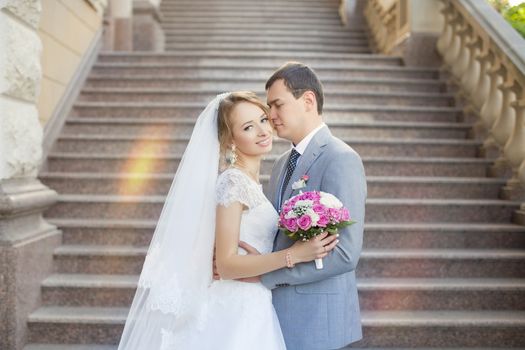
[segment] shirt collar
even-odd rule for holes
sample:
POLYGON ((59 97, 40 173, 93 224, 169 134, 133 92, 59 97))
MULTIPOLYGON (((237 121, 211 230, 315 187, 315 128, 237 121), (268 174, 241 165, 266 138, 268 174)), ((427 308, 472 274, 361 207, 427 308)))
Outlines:
POLYGON ((313 130, 296 145, 292 147, 301 155, 304 153, 307 147, 311 140, 318 131, 325 126, 327 125, 324 122, 319 126, 313 130))

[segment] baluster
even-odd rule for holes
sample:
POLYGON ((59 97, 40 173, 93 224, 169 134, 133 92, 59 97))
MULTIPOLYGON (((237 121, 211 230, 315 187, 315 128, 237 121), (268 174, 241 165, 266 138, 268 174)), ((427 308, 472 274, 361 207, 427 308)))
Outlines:
POLYGON ((470 101, 472 95, 477 87, 476 84, 479 80, 480 68, 480 64, 476 57, 480 53, 481 49, 481 41, 480 37, 476 35, 467 46, 470 50, 470 57, 469 61, 468 68, 464 76, 462 77, 461 84, 463 88, 467 92, 467 97, 470 101))
POLYGON ((452 6, 449 1, 443 0, 441 2, 443 6, 440 12, 441 12, 444 18, 444 24, 443 29, 437 41, 436 47, 442 58, 445 55, 446 51, 450 44, 452 36, 452 27, 451 22, 454 17, 454 11, 452 6))
POLYGON ((459 43, 459 51, 456 59, 453 65, 451 70, 453 75, 455 76, 458 81, 460 81, 465 72, 468 67, 469 57, 470 51, 466 45, 469 40, 472 33, 472 28, 469 23, 465 23, 464 27, 462 29, 459 33, 460 38, 459 43))
MULTIPOLYGON (((501 62, 497 57, 493 57, 494 61, 491 68, 488 71, 490 79, 490 88, 488 98, 481 108, 480 119, 485 131, 485 135, 491 130, 499 116, 502 109, 503 95, 499 87, 503 81, 503 77, 505 73, 505 69, 501 62)), ((498 153, 498 146, 493 136, 490 132, 484 143, 482 149, 485 156, 490 156, 492 150, 498 153)))
POLYGON ((520 191, 522 183, 519 178, 519 169, 521 165, 525 160, 525 92, 522 87, 520 95, 521 99, 512 103, 512 106, 515 110, 515 115, 516 115, 514 127, 510 138, 504 148, 504 154, 507 159, 509 164, 512 169, 512 178, 507 183, 504 189, 505 197, 515 199, 525 199, 524 193, 520 191))
POLYGON ((443 56, 444 61, 450 70, 453 66, 454 62, 455 62, 460 49, 460 37, 459 33, 464 23, 463 19, 458 13, 452 22, 452 30, 453 32, 450 46, 448 47, 444 57, 443 56))
POLYGON ((510 176, 510 171, 508 162, 503 153, 503 149, 510 137, 515 123, 515 109, 511 106, 516 99, 516 94, 517 86, 516 82, 511 74, 507 71, 507 81, 503 84, 499 86, 503 94, 502 103, 502 110, 499 117, 490 132, 494 139, 500 151, 500 155, 496 160, 490 170, 491 176, 500 177, 506 177, 510 176))
POLYGON ((479 79, 476 84, 476 88, 477 87, 472 95, 472 104, 476 112, 479 113, 484 102, 488 95, 490 86, 489 85, 490 80, 488 73, 490 66, 491 58, 488 56, 492 55, 492 52, 488 50, 483 50, 476 58, 480 63, 480 70, 479 79))

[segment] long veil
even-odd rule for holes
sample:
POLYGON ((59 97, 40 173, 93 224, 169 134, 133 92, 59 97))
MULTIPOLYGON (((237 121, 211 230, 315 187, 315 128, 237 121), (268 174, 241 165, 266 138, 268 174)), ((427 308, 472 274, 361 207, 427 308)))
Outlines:
POLYGON ((217 128, 217 115, 220 101, 229 94, 225 93, 216 96, 198 117, 190 140, 185 151, 172 183, 153 235, 138 283, 137 289, 125 325, 118 350, 149 350, 177 348, 177 344, 184 344, 184 335, 201 327, 206 318, 207 297, 206 293, 207 287, 212 281, 212 264, 215 223, 215 188, 218 175, 220 153, 217 128))

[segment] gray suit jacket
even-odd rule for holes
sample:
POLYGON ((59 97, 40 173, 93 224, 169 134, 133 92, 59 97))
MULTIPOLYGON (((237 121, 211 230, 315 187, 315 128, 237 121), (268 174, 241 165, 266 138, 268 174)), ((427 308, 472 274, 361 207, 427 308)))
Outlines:
MULTIPOLYGON (((316 350, 339 349, 362 338, 360 312, 358 300, 355 271, 362 247, 367 190, 364 169, 360 156, 349 146, 331 134, 328 127, 323 127, 315 135, 300 158, 283 195, 282 202, 299 192, 296 190, 292 191, 291 184, 306 174, 310 177, 302 191, 318 190, 330 193, 338 197, 349 210, 351 218, 358 223, 340 230, 340 241, 334 250, 323 259, 324 269, 316 270, 314 262, 298 264, 292 269, 285 268, 268 273, 261 277, 263 284, 272 290, 274 304, 280 323, 288 350, 316 350)), ((269 185, 266 194, 276 209, 280 211, 279 192, 290 151, 286 151, 274 164, 269 185)), ((274 251, 285 249, 295 243, 279 230, 274 241, 274 251)))

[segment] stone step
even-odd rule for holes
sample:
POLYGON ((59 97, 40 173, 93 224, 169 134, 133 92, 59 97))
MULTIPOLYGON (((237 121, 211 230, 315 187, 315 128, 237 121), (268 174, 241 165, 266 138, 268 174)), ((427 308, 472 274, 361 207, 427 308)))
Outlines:
MULTIPOLYGON (((181 157, 179 154, 151 155, 137 155, 94 153, 63 153, 51 152, 47 160, 49 172, 83 172, 136 173, 140 174, 149 173, 175 173, 181 157)), ((462 158, 430 157, 426 158, 418 157, 362 157, 367 176, 395 176, 466 177, 487 177, 487 170, 493 161, 489 159, 479 158, 462 158)), ((268 173, 268 167, 274 162, 268 155, 268 160, 263 162, 264 172, 268 173)))
POLYGON ((307 49, 310 45, 323 46, 369 46, 368 38, 364 37, 335 38, 325 37, 320 37, 315 39, 308 37, 288 36, 288 35, 273 37, 263 36, 255 38, 251 36, 241 35, 234 36, 213 34, 195 35, 180 34, 176 32, 166 34, 166 44, 177 44, 188 43, 199 44, 199 49, 206 48, 205 44, 209 43, 219 44, 217 43, 230 44, 228 45, 237 44, 250 45, 255 43, 259 45, 265 44, 266 45, 279 45, 286 44, 292 46, 301 45, 301 49, 307 49))
MULTIPOLYGON (((222 56, 218 54, 216 56, 210 55, 201 58, 196 51, 191 55, 180 55, 182 54, 171 55, 167 54, 156 56, 157 55, 131 56, 127 59, 120 60, 120 56, 109 56, 98 63, 93 67, 110 68, 114 67, 119 68, 176 68, 188 70, 203 69, 248 70, 252 71, 261 70, 268 72, 275 70, 286 61, 286 55, 282 58, 276 57, 252 57, 246 52, 246 57, 238 57, 222 56)), ((410 68, 402 66, 398 57, 392 57, 391 59, 364 54, 358 55, 357 54, 346 58, 340 58, 336 57, 324 60, 320 57, 305 57, 302 62, 309 65, 317 71, 328 70, 358 70, 370 65, 374 68, 384 70, 390 67, 397 71, 410 68)))
POLYGON ((399 249, 395 250, 389 249, 369 249, 362 252, 357 273, 360 278, 486 278, 525 278, 525 271, 522 267, 525 256, 525 251, 516 249, 503 250, 483 249, 468 249, 464 250, 458 249, 399 249))
POLYGON ((314 30, 350 32, 357 30, 359 32, 365 31, 365 26, 359 26, 356 28, 346 28, 342 26, 341 21, 329 20, 314 21, 308 24, 300 23, 301 19, 295 19, 288 22, 287 20, 283 19, 269 23, 261 23, 263 20, 255 21, 249 18, 243 21, 229 22, 225 21, 193 22, 189 19, 186 21, 180 21, 164 23, 162 25, 162 30, 193 29, 197 28, 200 29, 238 29, 240 34, 246 29, 259 29, 262 27, 270 27, 275 30, 280 30, 284 33, 288 31, 314 30))
POLYGON ((33 343, 35 344, 29 344, 24 346, 23 350, 117 350, 119 346, 115 345, 111 345, 89 344, 39 344, 33 343))
MULTIPOLYGON (((462 109, 455 107, 400 106, 361 105, 339 104, 327 104, 323 109, 323 116, 327 122, 338 121, 373 121, 377 120, 386 121, 457 122, 462 119, 462 109)), ((116 103, 108 102, 76 102, 70 116, 77 117, 130 118, 138 117, 149 118, 171 118, 175 119, 192 117, 195 121, 205 106, 201 103, 182 102, 176 103, 151 103, 120 102, 116 103)))
POLYGON ((273 8, 275 7, 250 7, 244 6, 241 8, 216 8, 212 10, 200 9, 199 10, 186 8, 162 7, 162 13, 164 22, 175 22, 179 19, 192 19, 201 18, 205 21, 219 19, 224 21, 244 19, 252 19, 277 20, 289 19, 292 14, 296 18, 300 18, 307 21, 312 20, 316 20, 341 21, 338 12, 330 8, 321 9, 305 7, 301 8, 285 7, 273 8))
MULTIPOLYGON (((77 118, 69 117, 65 123, 62 132, 68 135, 96 134, 101 135, 124 135, 135 136, 146 135, 163 137, 172 136, 190 136, 196 121, 190 118, 171 119, 167 118, 154 119, 128 118, 113 119, 109 118, 77 118)), ((371 122, 327 122, 333 135, 341 137, 391 138, 410 138, 453 139, 465 139, 474 125, 469 123, 429 123, 419 122, 415 123, 403 122, 385 122, 381 121, 371 122)))
MULTIPOLYGON (((258 79, 263 82, 262 86, 277 67, 273 68, 243 67, 227 66, 219 68, 211 66, 199 66, 198 69, 192 69, 184 66, 167 64, 162 65, 156 64, 139 64, 99 63, 93 67, 90 77, 96 77, 101 75, 108 76, 124 76, 130 74, 141 76, 146 75, 154 77, 160 77, 177 79, 188 78, 225 78, 234 79, 242 81, 245 79, 258 79)), ((348 65, 340 68, 336 66, 331 67, 326 65, 318 68, 313 67, 318 75, 321 81, 340 81, 349 80, 355 78, 383 78, 387 76, 391 78, 430 79, 435 79, 439 78, 439 71, 432 68, 414 68, 391 66, 376 66, 356 65, 352 66, 348 65)))
POLYGON ((264 4, 264 6, 269 7, 280 6, 284 4, 292 6, 301 6, 307 8, 314 8, 318 7, 327 8, 329 7, 338 8, 339 2, 335 0, 325 0, 321 1, 311 0, 289 0, 284 3, 279 0, 266 0, 263 2, 254 2, 238 0, 217 1, 211 0, 206 0, 197 2, 188 0, 163 0, 161 9, 165 9, 165 6, 180 6, 186 8, 193 6, 201 6, 212 9, 224 6, 234 6, 238 7, 264 4))
MULTIPOLYGON (((516 310, 525 310, 525 279, 484 279, 480 278, 450 279, 418 278, 363 278, 358 281, 358 288, 361 310, 516 310)), ((43 305, 68 306, 88 306, 129 307, 133 300, 139 275, 60 274, 54 274, 45 279, 42 284, 42 295, 43 305)))
MULTIPOLYGON (((270 69, 276 69, 285 62, 289 60, 298 60, 309 65, 335 65, 337 64, 345 66, 355 64, 355 62, 362 62, 368 65, 400 66, 404 63, 399 56, 393 56, 352 53, 316 52, 307 51, 291 52, 262 52, 238 51, 187 50, 178 52, 144 52, 140 51, 121 53, 123 52, 101 52, 97 62, 102 63, 137 63, 141 62, 146 63, 168 63, 181 65, 185 64, 191 67, 201 65, 226 64, 244 66, 266 66, 270 69)), ((305 35, 301 31, 296 35, 305 35)), ((214 30, 214 34, 219 32, 214 30)), ((245 34, 253 34, 249 32, 245 34)))
POLYGON ((525 310, 525 279, 475 278, 365 278, 358 281, 358 290, 361 310, 397 310, 401 311, 420 310, 448 310, 452 311, 467 310, 525 310))
MULTIPOLYGON (((169 28, 173 25, 179 25, 188 23, 192 25, 201 24, 206 27, 212 23, 219 26, 223 24, 236 24, 240 26, 257 24, 271 27, 274 25, 278 26, 283 24, 286 25, 294 24, 304 28, 304 21, 311 23, 313 27, 320 26, 332 26, 335 28, 342 28, 341 20, 337 12, 313 13, 299 13, 292 16, 285 11, 281 12, 275 12, 270 14, 256 11, 249 9, 245 9, 242 16, 237 16, 233 14, 224 14, 210 15, 206 13, 197 14, 188 12, 184 13, 180 13, 173 11, 166 12, 162 14, 164 22, 160 24, 164 28, 169 28)), ((315 36, 311 39, 315 40, 315 36)), ((236 37, 232 36, 233 40, 236 37)))
POLYGON ((175 14, 197 16, 201 14, 205 16, 235 16, 239 17, 247 13, 253 14, 253 16, 260 14, 264 16, 278 16, 285 15, 290 16, 291 11, 296 17, 307 15, 338 16, 337 10, 333 7, 327 6, 304 6, 298 7, 291 4, 282 3, 269 6, 262 4, 255 4, 245 3, 241 5, 224 4, 222 3, 210 5, 206 5, 198 3, 192 4, 178 4, 161 4, 161 11, 163 15, 169 14, 171 15, 175 14))
MULTIPOLYGON (((492 348, 525 346, 525 313, 521 311, 363 311, 362 316, 364 339, 356 346, 411 347, 418 346, 445 347, 464 346, 471 347, 488 346, 492 348)), ((41 307, 29 316, 30 341, 44 343, 58 343, 117 344, 124 325, 128 310, 120 307, 109 308, 97 307, 53 307, 41 307)))
POLYGON ((53 274, 45 279, 42 283, 42 301, 43 305, 52 306, 71 306, 128 307, 131 305, 138 281, 138 275, 108 275, 86 274, 53 274))
POLYGON ((69 307, 47 306, 38 309, 28 316, 29 337, 29 342, 36 343, 53 343, 68 344, 72 343, 109 345, 112 344, 118 344, 128 312, 129 307, 122 308, 92 307, 69 307))
MULTIPOLYGON (((509 224, 479 224, 469 223, 457 224, 441 223, 437 224, 427 223, 373 223, 367 222, 365 225, 364 248, 387 249, 479 249, 489 247, 493 249, 514 249, 525 245, 525 226, 509 224)), ((65 219, 52 219, 53 224, 57 225, 63 232, 63 244, 127 245, 140 246, 148 246, 155 229, 156 222, 152 220, 124 220, 112 219, 108 220, 67 218, 65 219)))
POLYGON ((264 50, 279 51, 300 50, 321 50, 325 52, 358 53, 370 53, 371 49, 367 43, 358 43, 351 45, 336 44, 336 45, 321 43, 261 43, 257 42, 247 43, 230 43, 212 42, 212 41, 204 43, 175 43, 168 40, 165 47, 166 51, 191 50, 240 50, 255 51, 264 50))
MULTIPOLYGON (((184 22, 180 21, 162 24, 162 29, 166 31, 175 31, 179 29, 237 29, 241 34, 245 29, 250 30, 254 30, 259 29, 264 26, 268 27, 270 23, 261 23, 261 21, 255 21, 253 22, 249 19, 243 22, 217 22, 213 21, 207 22, 184 22)), ((284 20, 274 22, 271 23, 271 28, 275 30, 288 31, 314 30, 327 31, 356 32, 356 28, 351 29, 343 27, 341 23, 336 21, 318 21, 315 23, 307 24, 295 22, 287 22, 284 20)), ((357 27, 357 32, 361 33, 365 32, 365 27, 357 27)))
MULTIPOLYGON (((91 75, 87 80, 84 89, 95 88, 120 88, 145 89, 175 89, 193 91, 200 88, 204 91, 229 91, 244 90, 257 91, 264 87, 265 81, 261 79, 244 79, 238 80, 234 79, 204 78, 188 78, 180 79, 149 76, 141 76, 121 77, 113 76, 91 75)), ((444 92, 446 88, 445 83, 439 80, 425 79, 398 79, 370 78, 357 78, 349 80, 343 81, 339 79, 323 80, 325 91, 330 92, 336 91, 341 93, 350 92, 375 91, 422 92, 433 93, 444 92)))
POLYGON ((503 347, 521 347, 525 345, 525 313, 521 311, 370 311, 362 313, 363 333, 363 340, 353 344, 353 347, 401 347, 405 348, 424 347, 432 347, 442 349, 452 347, 488 347, 492 349, 503 347))
POLYGON ((220 13, 209 15, 204 12, 195 15, 179 14, 175 11, 169 11, 163 12, 163 22, 160 24, 167 27, 171 24, 202 24, 205 26, 211 24, 237 24, 241 26, 247 24, 251 25, 256 24, 260 26, 270 26, 284 24, 295 24, 300 26, 304 26, 305 22, 314 27, 317 25, 331 25, 335 27, 342 27, 341 20, 336 10, 330 13, 310 14, 300 14, 290 16, 290 14, 283 11, 279 13, 268 14, 260 12, 250 11, 246 9, 242 9, 244 14, 240 16, 233 14, 235 13, 222 15, 220 13))
MULTIPOLYGON (((262 4, 262 2, 254 2, 238 0, 227 0, 218 2, 214 0, 205 0, 197 2, 188 0, 164 0, 162 3, 162 10, 166 6, 172 5, 170 6, 176 5, 185 7, 189 7, 195 5, 205 6, 207 8, 212 8, 224 6, 242 6, 256 4, 262 4)), ((335 0, 324 0, 320 1, 312 0, 289 0, 284 4, 293 5, 300 5, 304 7, 333 7, 337 8, 339 2, 335 0)), ((265 0, 264 3, 265 6, 279 6, 284 3, 280 0, 265 0)))
MULTIPOLYGON (((525 246, 525 227, 520 225, 504 223, 499 224, 493 223, 461 223, 457 224, 447 223, 365 223, 364 247, 372 249, 485 249, 489 247, 493 249, 514 249, 525 246)), ((145 238, 141 241, 149 244, 150 238, 145 238)))
MULTIPOLYGON (((367 176, 368 198, 454 198, 485 199, 497 198, 501 189, 506 183, 505 179, 482 178, 396 177, 383 177, 367 176)), ((46 185, 62 194, 110 194, 133 195, 166 195, 169 191, 174 174, 131 174, 115 173, 111 174, 97 173, 70 173, 58 172, 56 173, 41 173, 38 178, 46 185)), ((262 184, 266 187, 269 180, 267 175, 260 179, 262 184)))
MULTIPOLYGON (((367 222, 428 222, 442 222, 459 223, 463 222, 492 223, 506 223, 511 222, 515 210, 519 209, 520 202, 514 201, 483 199, 468 200, 464 199, 416 199, 368 198, 366 206, 367 222)), ((115 195, 59 195, 57 203, 45 212, 46 218, 64 218, 68 217, 102 219, 144 219, 157 220, 164 204, 165 196, 149 196, 139 195, 135 196, 115 195)))
MULTIPOLYGON (((189 92, 183 92, 179 89, 175 90, 171 89, 139 90, 117 90, 83 89, 77 101, 100 102, 169 102, 173 103, 180 102, 193 102, 208 103, 219 93, 215 91, 189 92)), ((408 92, 363 92, 341 93, 330 92, 325 94, 325 100, 331 103, 374 104, 378 104, 408 106, 454 106, 455 102, 454 95, 449 93, 430 93, 408 92)), ((264 101, 265 97, 265 91, 255 90, 259 97, 264 101)))
MULTIPOLYGON (((148 152, 154 154, 182 154, 185 150, 189 140, 189 136, 181 137, 163 137, 144 135, 139 137, 126 135, 71 135, 61 134, 52 148, 52 152, 85 152, 131 154, 148 152)), ((343 138, 342 140, 348 144, 362 156, 387 156, 428 157, 475 157, 481 144, 478 140, 428 139, 387 139, 343 138)), ((290 142, 277 138, 273 143, 272 154, 281 154, 290 148, 290 142)))
MULTIPOLYGON (((289 56, 283 55, 282 57, 268 56, 256 56, 252 55, 248 52, 240 53, 240 56, 222 56, 219 52, 216 56, 210 54, 203 56, 196 52, 185 52, 164 53, 156 55, 133 55, 127 56, 109 55, 101 54, 98 59, 99 64, 120 64, 143 65, 166 65, 184 67, 192 69, 202 66, 231 67, 246 68, 257 67, 257 69, 265 68, 269 70, 275 70, 289 59, 289 56)), ((400 57, 378 56, 363 54, 354 54, 344 58, 324 58, 317 56, 307 57, 295 57, 294 59, 302 62, 312 67, 321 67, 323 66, 344 68, 348 66, 364 65, 379 66, 381 67, 388 66, 398 67, 403 65, 400 57)))
MULTIPOLYGON (((310 40, 327 39, 337 39, 341 40, 358 39, 368 40, 368 34, 364 31, 319 30, 309 30, 297 31, 292 29, 288 30, 280 30, 269 27, 265 28, 249 29, 243 30, 241 34, 233 29, 201 28, 169 30, 165 30, 166 37, 185 37, 189 38, 198 37, 202 37, 209 35, 212 37, 222 37, 239 39, 240 35, 250 37, 254 40, 266 40, 270 38, 277 40, 284 40, 280 37, 301 40, 306 40, 305 37, 310 40)), ((381 54, 376 55, 381 57, 381 54)))
MULTIPOLYGON (((525 278, 525 271, 522 267, 525 257, 525 252, 521 250, 469 249, 465 250, 457 249, 364 249, 361 254, 357 274, 359 278, 525 278)), ((148 247, 95 245, 63 245, 56 248, 54 255, 56 272, 61 273, 125 274, 140 274, 148 247)))

